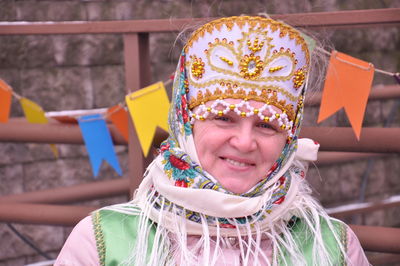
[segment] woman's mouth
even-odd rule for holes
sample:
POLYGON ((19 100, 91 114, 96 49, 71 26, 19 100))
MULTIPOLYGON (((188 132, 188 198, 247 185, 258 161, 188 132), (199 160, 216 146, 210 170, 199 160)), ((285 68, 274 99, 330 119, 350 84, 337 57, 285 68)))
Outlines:
POLYGON ((231 158, 221 157, 220 157, 221 159, 234 166, 239 167, 246 167, 255 166, 255 164, 253 163, 248 162, 241 160, 239 161, 231 158))

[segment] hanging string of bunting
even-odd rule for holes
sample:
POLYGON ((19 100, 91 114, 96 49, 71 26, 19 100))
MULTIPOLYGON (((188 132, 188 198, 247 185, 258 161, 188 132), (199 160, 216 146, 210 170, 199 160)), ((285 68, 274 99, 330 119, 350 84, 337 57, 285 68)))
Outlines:
POLYGON ((374 74, 374 66, 370 63, 366 62, 336 51, 333 51, 330 57, 330 59, 324 86, 318 119, 318 123, 324 120, 343 108, 348 118, 358 140, 359 140, 361 131, 362 123, 371 87, 374 74))
POLYGON ((169 106, 170 105, 164 85, 161 81, 157 83, 140 90, 134 92, 126 96, 126 102, 140 142, 145 157, 147 157, 152 142, 156 131, 157 125, 166 131, 168 131, 168 125, 167 118, 169 106))
MULTIPOLYGON (((76 119, 80 127, 91 165, 94 177, 97 177, 103 160, 109 163, 120 176, 122 172, 115 152, 110 133, 105 121, 110 121, 125 140, 129 142, 128 123, 130 116, 134 125, 144 156, 148 155, 157 127, 168 131, 167 116, 170 103, 164 86, 172 82, 173 76, 166 82, 159 82, 125 96, 125 100, 106 109, 106 113, 70 115, 76 119)), ((400 73, 393 73, 375 68, 373 64, 336 51, 329 52, 316 46, 316 42, 308 36, 304 36, 312 49, 317 49, 330 57, 329 64, 326 76, 318 119, 319 123, 331 116, 342 108, 344 108, 357 139, 360 139, 362 124, 368 98, 371 88, 374 72, 380 73, 391 76, 400 84, 400 73)), ((40 124, 49 123, 46 114, 38 104, 17 94, 6 82, 0 79, 0 123, 8 123, 10 113, 12 96, 18 99, 28 122, 40 124)), ((59 155, 55 144, 49 144, 56 158, 59 155)))
MULTIPOLYGON (((103 160, 110 164, 119 175, 122 175, 122 171, 118 161, 110 133, 106 124, 106 120, 110 121, 125 140, 129 142, 128 121, 130 115, 137 132, 144 156, 148 155, 157 126, 168 131, 167 117, 169 105, 170 105, 164 84, 169 85, 173 80, 169 80, 165 82, 159 82, 142 89, 129 94, 125 97, 125 101, 119 103, 107 109, 104 114, 97 113, 91 114, 73 111, 62 111, 61 113, 67 114, 78 122, 89 158, 90 163, 92 167, 93 176, 97 178, 103 160)), ((9 119, 10 113, 12 96, 18 99, 25 117, 29 123, 42 124, 47 124, 49 121, 44 111, 41 106, 34 102, 17 94, 4 80, 0 79, 0 123, 7 123, 9 119)), ((56 158, 58 158, 58 150, 54 144, 49 145, 56 158)))
MULTIPOLYGON (((11 107, 11 100, 13 93, 13 91, 11 87, 1 79, 0 80, 0 107, 1 105, 0 112, 0 122, 3 123, 7 123, 9 118, 11 107)), ((21 97, 15 93, 14 94, 18 100, 21 97)))
MULTIPOLYGON (((47 124, 48 120, 43 110, 39 105, 32 101, 26 98, 20 96, 19 101, 21 106, 23 110, 25 116, 28 122, 38 124, 47 124)), ((58 150, 54 144, 50 144, 50 147, 55 157, 58 158, 58 150)))
POLYGON ((328 68, 325 79, 318 119, 318 123, 323 121, 341 109, 343 107, 357 139, 360 139, 362 124, 373 80, 374 72, 376 72, 392 76, 398 81, 399 73, 393 73, 375 68, 373 64, 336 51, 329 52, 319 47, 317 49, 330 56, 328 68))
POLYGON ((94 176, 97 177, 99 172, 102 161, 103 160, 107 161, 115 170, 119 175, 122 175, 122 171, 119 164, 114 148, 111 136, 105 121, 100 114, 95 114, 93 115, 88 115, 80 117, 78 121, 89 157, 91 163, 94 176))

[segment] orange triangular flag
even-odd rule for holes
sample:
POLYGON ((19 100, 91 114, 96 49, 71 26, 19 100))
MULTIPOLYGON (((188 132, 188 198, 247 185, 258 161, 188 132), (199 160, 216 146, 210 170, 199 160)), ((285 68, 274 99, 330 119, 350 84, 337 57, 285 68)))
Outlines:
POLYGON ((374 66, 370 63, 357 59, 345 54, 333 51, 331 55, 324 87, 320 109, 318 120, 318 123, 322 121, 344 107, 346 113, 357 138, 359 140, 366 106, 372 83, 374 72, 374 66))
POLYGON ((120 105, 117 105, 112 107, 107 110, 107 115, 113 124, 114 124, 118 131, 124 138, 128 143, 129 139, 128 120, 128 114, 124 107, 120 105))
POLYGON ((4 123, 8 122, 10 111, 11 106, 12 90, 10 86, 1 79, 0 80, 0 122, 4 123))

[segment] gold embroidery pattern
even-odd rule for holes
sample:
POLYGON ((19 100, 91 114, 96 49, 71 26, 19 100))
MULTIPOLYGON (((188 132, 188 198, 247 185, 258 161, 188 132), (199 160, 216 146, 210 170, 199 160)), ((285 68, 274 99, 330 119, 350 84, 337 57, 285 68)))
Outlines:
MULTIPOLYGON (((234 76, 238 76, 239 75, 235 72, 229 69, 226 69, 220 68, 214 65, 211 60, 211 56, 213 53, 216 46, 215 44, 209 43, 209 48, 206 53, 207 53, 207 62, 210 62, 210 64, 209 64, 212 70, 225 74, 234 76)), ((223 47, 227 49, 226 51, 232 54, 232 59, 239 63, 240 60, 240 54, 236 53, 236 52, 232 46, 233 45, 231 45, 224 43, 219 43, 218 45, 219 47, 223 47)))
POLYGON ((273 47, 274 46, 270 44, 273 39, 267 36, 268 31, 260 29, 254 29, 250 28, 248 32, 242 32, 243 37, 242 38, 238 40, 238 46, 239 56, 241 57, 243 56, 242 51, 244 51, 244 44, 247 44, 247 47, 249 51, 253 53, 260 52, 265 52, 263 56, 265 62, 266 58, 270 55, 270 52, 273 47), (251 40, 252 35, 255 35, 256 37, 252 45, 251 40), (262 39, 261 43, 259 45, 259 37, 263 38, 262 39), (267 47, 263 49, 262 49, 266 43, 267 47))
POLYGON ((192 63, 191 68, 192 75, 197 79, 198 79, 202 78, 205 71, 204 68, 205 65, 201 58, 197 58, 196 56, 191 56, 192 63))
POLYGON ((296 71, 295 71, 293 79, 294 87, 295 88, 297 89, 301 87, 304 83, 304 82, 306 75, 306 71, 305 71, 301 68, 296 71))
POLYGON ((256 38, 253 43, 253 45, 249 39, 247 42, 248 48, 255 53, 256 52, 260 51, 264 45, 264 41, 261 41, 259 44, 259 40, 260 39, 256 38))
POLYGON ((233 99, 242 99, 253 100, 261 102, 265 102, 266 104, 275 106, 286 113, 290 121, 294 121, 295 115, 294 108, 292 104, 287 104, 285 100, 278 100, 277 93, 274 86, 272 86, 262 90, 260 95, 254 90, 247 92, 242 89, 239 89, 235 91, 231 88, 229 88, 224 91, 218 88, 212 93, 207 89, 204 94, 199 90, 196 98, 191 98, 189 102, 189 108, 192 109, 195 107, 208 101, 220 99, 232 98, 233 99))
POLYGON ((274 32, 279 29, 280 31, 280 37, 282 38, 288 35, 289 39, 295 40, 296 44, 301 46, 302 50, 306 55, 306 64, 309 65, 309 53, 307 45, 305 41, 299 32, 293 28, 281 22, 275 21, 271 19, 259 17, 239 16, 235 17, 223 18, 216 20, 212 21, 204 25, 198 29, 194 32, 184 48, 187 54, 189 48, 200 38, 204 37, 205 32, 211 33, 215 30, 220 30, 224 24, 228 30, 231 30, 235 23, 241 29, 243 25, 248 24, 252 27, 254 27, 258 24, 260 28, 265 28, 269 25, 273 33, 274 32))
POLYGON ((225 57, 220 56, 219 58, 230 66, 233 66, 233 62, 225 57))
MULTIPOLYGON (((261 86, 258 84, 246 82, 235 81, 234 85, 232 86, 236 87, 249 88, 255 90, 261 91, 267 88, 272 88, 276 91, 285 96, 291 101, 295 102, 298 98, 290 93, 285 89, 280 87, 271 85, 267 86, 261 86)), ((192 86, 198 88, 203 88, 211 86, 217 84, 231 84, 233 80, 223 79, 217 79, 205 82, 201 84, 197 84, 189 77, 189 81, 190 81, 192 86)))
MULTIPOLYGON (((262 63, 262 67, 259 71, 260 73, 253 80, 260 81, 283 81, 290 80, 293 76, 295 69, 294 67, 297 63, 293 53, 289 51, 278 51, 274 50, 273 55, 268 58, 262 63), (275 60, 282 57, 285 56, 291 61, 292 71, 288 74, 284 76, 283 75, 271 76, 260 76, 262 69, 269 65, 275 60)), ((215 46, 213 46, 207 50, 207 61, 210 62, 209 67, 214 71, 227 75, 234 76, 239 78, 243 78, 243 74, 234 71, 229 69, 220 68, 214 65, 211 60, 211 55, 215 46)), ((247 60, 246 57, 250 57, 245 55, 243 59, 240 57, 240 53, 236 53, 231 46, 226 45, 225 47, 230 47, 228 48, 232 53, 232 57, 234 57, 238 63, 243 60, 247 60)), ((210 83, 199 83, 192 79, 191 80, 191 85, 198 88, 202 88, 207 87, 210 83)), ((192 68, 190 61, 186 64, 192 68)))
POLYGON ((297 62, 295 55, 289 48, 286 51, 282 46, 280 51, 274 50, 271 56, 271 49, 274 47, 271 43, 272 39, 267 36, 267 31, 263 31, 260 29, 249 29, 249 32, 243 32, 243 38, 238 40, 238 47, 235 51, 234 44, 231 40, 228 44, 227 38, 223 38, 221 42, 218 37, 212 42, 208 43, 209 48, 204 51, 207 57, 207 61, 212 70, 227 75, 259 81, 283 81, 290 80, 294 73, 297 62), (288 63, 292 71, 284 76, 280 75, 272 75, 263 76, 263 69, 265 68, 274 62, 272 61, 285 56, 289 61, 288 63), (231 69, 216 66, 212 59, 215 49, 222 50, 231 55, 231 58, 224 58, 227 60, 223 60, 219 54, 217 57, 226 62, 231 66, 236 64, 241 67, 235 71, 231 69), (249 55, 244 50, 244 44, 248 44, 249 50, 254 52, 249 55), (253 44, 250 39, 252 35, 256 36, 253 44), (260 36, 263 40, 260 42, 260 36))
POLYGON ((252 52, 250 55, 246 55, 241 59, 240 64, 240 74, 243 78, 252 80, 258 77, 261 73, 264 67, 264 64, 262 60, 260 60, 260 56, 255 56, 252 52))
POLYGON ((284 68, 284 66, 278 66, 274 67, 270 67, 269 70, 270 73, 273 73, 280 70, 284 68))
POLYGON ((341 243, 345 252, 345 253, 344 255, 342 252, 341 257, 342 265, 345 266, 347 265, 345 257, 345 255, 346 253, 347 255, 347 248, 348 244, 347 237, 347 229, 345 225, 341 224, 339 224, 339 225, 341 229, 341 243))
POLYGON ((105 265, 105 256, 106 250, 104 241, 104 237, 103 233, 101 229, 100 219, 100 215, 99 211, 97 211, 92 214, 92 218, 93 222, 95 235, 96 241, 96 245, 98 253, 100 265, 103 266, 105 265))

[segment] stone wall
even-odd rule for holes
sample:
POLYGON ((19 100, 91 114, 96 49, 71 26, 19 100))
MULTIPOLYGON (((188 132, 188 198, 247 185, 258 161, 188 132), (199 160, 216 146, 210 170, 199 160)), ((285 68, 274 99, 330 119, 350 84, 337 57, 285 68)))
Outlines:
MULTIPOLYGON (((0 77, 10 84, 16 92, 38 103, 47 111, 100 108, 107 107, 122 101, 124 94, 123 42, 120 35, 95 34, 97 35, 0 36, 0 77)), ((0 0, 0 21, 77 21, 118 20, 225 16, 242 14, 315 12, 354 9, 399 7, 399 1, 358 1, 324 0, 254 1, 223 0, 215 1, 139 0, 135 1, 119 0, 112 1, 100 0, 61 0, 57 1, 35 0, 0 0)), ((61 157, 56 160, 47 144, 13 143, 0 143, 0 195, 4 195, 90 182, 93 180, 85 148, 77 145, 57 145, 61 157)), ((325 40, 329 39, 338 50, 375 63, 376 67, 391 71, 400 69, 400 52, 395 48, 400 47, 399 27, 384 28, 321 30, 314 34, 325 40)), ((336 165, 311 168, 308 178, 315 189, 316 195, 325 206, 334 206, 359 200, 362 176, 368 166, 368 159, 336 165)), ((399 169, 399 155, 392 155, 373 160, 366 188, 366 200, 380 199, 400 192, 399 169)), ((178 40, 174 46, 177 33, 150 34, 150 46, 153 81, 166 80, 173 71, 182 45, 178 40)), ((43 260, 40 256, 17 237, 6 224, 0 224, 0 265, 18 265, 43 260)), ((34 242, 51 257, 56 256, 71 228, 31 225, 14 225, 18 230, 34 242)), ((399 226, 400 208, 393 208, 386 211, 382 210, 360 217, 354 217, 349 221, 373 225, 399 226)), ((392 100, 368 103, 364 126, 382 126, 396 102, 392 100)), ((344 114, 340 112, 320 125, 324 126, 349 126, 344 114)), ((116 147, 125 177, 127 173, 127 147, 116 147)), ((109 166, 103 165, 98 180, 120 178, 109 166)), ((309 108, 304 125, 316 125, 317 108, 309 108)), ((373 84, 393 84, 393 79, 377 73, 373 84)), ((104 205, 125 201, 126 197, 116 197, 109 199, 90 202, 104 205)), ((13 100, 12 117, 22 116, 22 111, 17 102, 13 100)), ((391 126, 398 127, 400 123, 400 111, 396 110, 391 126)))

